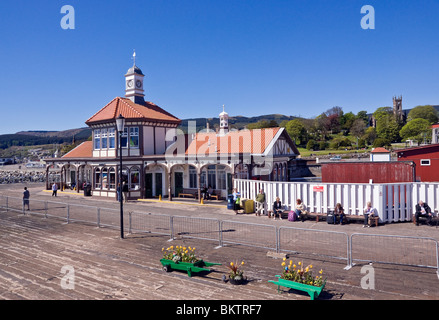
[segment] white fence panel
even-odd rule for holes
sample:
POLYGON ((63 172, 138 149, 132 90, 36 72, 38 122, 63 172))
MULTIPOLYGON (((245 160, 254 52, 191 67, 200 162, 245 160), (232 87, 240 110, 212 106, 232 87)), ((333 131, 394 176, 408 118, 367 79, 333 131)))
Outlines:
POLYGON ((377 209, 381 222, 387 223, 412 220, 416 204, 421 200, 429 204, 433 211, 439 212, 439 183, 412 183, 390 184, 342 184, 330 183, 286 182, 256 181, 239 179, 234 179, 235 186, 241 193, 242 198, 254 199, 261 188, 265 191, 268 206, 271 207, 277 196, 281 199, 282 203, 290 209, 294 208, 296 199, 301 199, 311 213, 326 213, 328 209, 334 208, 337 203, 341 203, 349 215, 362 215, 368 201, 377 209))

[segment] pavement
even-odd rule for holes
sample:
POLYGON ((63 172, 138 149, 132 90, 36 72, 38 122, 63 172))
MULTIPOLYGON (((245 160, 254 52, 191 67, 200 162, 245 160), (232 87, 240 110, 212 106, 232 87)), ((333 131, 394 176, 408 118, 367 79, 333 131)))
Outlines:
MULTIPOLYGON (((267 249, 238 245, 228 245, 218 248, 210 241, 182 238, 170 242, 168 236, 152 234, 132 234, 121 240, 118 230, 77 223, 66 223, 54 218, 45 218, 40 215, 28 215, 0 209, 0 299, 11 300, 125 300, 163 300, 184 301, 229 300, 273 301, 310 300, 307 295, 298 291, 285 289, 278 295, 276 286, 268 282, 281 272, 282 255, 277 255, 267 249), (164 272, 159 261, 162 256, 161 250, 171 245, 192 246, 205 261, 223 263, 210 273, 188 277, 186 273, 176 271, 164 272), (248 281, 245 285, 234 286, 221 280, 228 272, 226 265, 233 261, 245 261, 244 271, 248 281)), ((315 270, 322 269, 327 281, 324 292, 318 298, 323 300, 439 300, 439 280, 435 269, 387 264, 358 264, 348 270, 344 269, 346 262, 323 257, 294 255, 287 258, 313 265, 315 270)), ((127 210, 173 215, 193 216, 280 226, 293 226, 311 230, 340 231, 348 234, 363 233, 439 239, 439 228, 422 225, 417 227, 410 223, 395 223, 364 229, 361 224, 329 225, 325 222, 307 221, 303 222, 275 221, 264 216, 258 217, 253 214, 238 214, 226 208, 225 202, 209 201, 201 206, 193 200, 179 200, 171 202, 150 200, 144 201, 130 201, 124 205, 127 210)), ((68 191, 58 193, 57 201, 106 208, 118 208, 118 203, 113 199, 90 197, 68 191)), ((44 190, 44 184, 28 184, 32 199, 53 200, 51 193, 44 190)), ((0 185, 0 194, 21 197, 24 184, 0 185)), ((337 246, 328 240, 326 246, 337 246)))

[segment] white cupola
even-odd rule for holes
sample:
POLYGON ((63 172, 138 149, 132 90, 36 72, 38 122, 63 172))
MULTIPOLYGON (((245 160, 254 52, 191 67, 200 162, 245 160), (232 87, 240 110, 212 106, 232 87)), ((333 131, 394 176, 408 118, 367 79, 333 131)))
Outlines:
POLYGON ((136 66, 136 53, 134 50, 133 57, 134 63, 132 67, 128 70, 125 76, 126 83, 125 96, 131 100, 135 103, 143 105, 145 101, 144 96, 143 81, 144 75, 141 70, 141 69, 136 66))
POLYGON ((223 111, 219 114, 220 124, 220 126, 219 135, 222 136, 227 134, 229 130, 228 119, 228 114, 224 109, 225 108, 223 104, 223 111))

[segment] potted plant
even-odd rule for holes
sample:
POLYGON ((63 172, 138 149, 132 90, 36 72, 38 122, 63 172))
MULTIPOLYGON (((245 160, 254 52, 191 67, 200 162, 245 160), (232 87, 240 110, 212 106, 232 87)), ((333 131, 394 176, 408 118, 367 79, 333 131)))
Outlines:
POLYGON ((197 258, 195 252, 195 248, 179 246, 171 246, 166 249, 162 248, 163 255, 163 259, 160 260, 164 270, 169 273, 172 269, 177 270, 186 271, 189 277, 192 277, 192 271, 196 273, 206 271, 208 272, 212 270, 205 268, 215 265, 221 265, 217 263, 206 262, 201 259, 197 258))
POLYGON ((230 269, 229 276, 229 280, 231 284, 236 285, 243 284, 245 281, 244 273, 242 269, 243 264, 244 266, 244 261, 242 261, 240 265, 236 262, 232 262, 228 265, 226 266, 230 269))
POLYGON ((268 281, 277 285, 278 285, 278 292, 280 292, 280 286, 293 289, 307 292, 312 299, 317 298, 322 291, 326 283, 326 279, 323 279, 323 270, 321 269, 315 277, 313 274, 313 268, 312 264, 305 267, 301 261, 298 262, 296 266, 291 259, 288 263, 284 257, 282 264, 283 270, 282 275, 276 275, 277 279, 276 281, 270 280, 268 281))

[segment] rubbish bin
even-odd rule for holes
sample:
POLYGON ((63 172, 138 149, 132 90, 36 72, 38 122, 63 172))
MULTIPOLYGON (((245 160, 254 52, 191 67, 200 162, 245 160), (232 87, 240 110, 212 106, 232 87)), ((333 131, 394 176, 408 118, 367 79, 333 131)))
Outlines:
POLYGON ((233 194, 229 194, 228 196, 227 209, 229 210, 233 210, 234 207, 233 194))
POLYGON ((84 188, 84 196, 89 196, 93 195, 91 193, 91 185, 86 185, 84 188))

